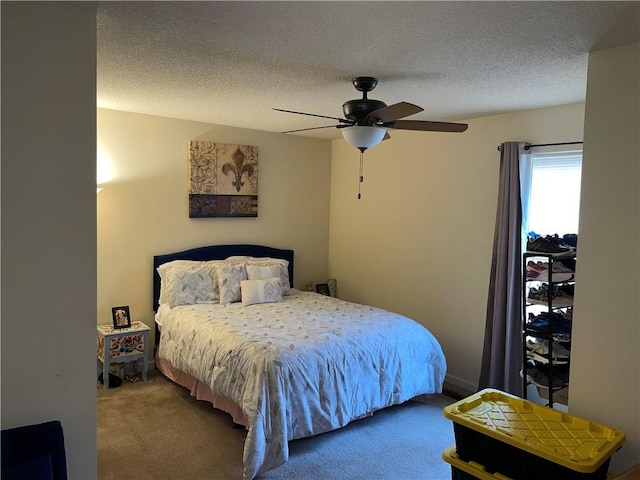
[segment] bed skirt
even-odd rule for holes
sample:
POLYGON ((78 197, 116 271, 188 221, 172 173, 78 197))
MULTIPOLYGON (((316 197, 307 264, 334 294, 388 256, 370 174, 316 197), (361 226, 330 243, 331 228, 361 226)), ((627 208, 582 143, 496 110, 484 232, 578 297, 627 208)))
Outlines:
POLYGON ((230 400, 212 392, 209 386, 199 381, 190 375, 175 368, 166 360, 156 356, 155 363, 160 372, 175 383, 184 387, 190 390, 190 394, 198 400, 204 400, 210 402, 214 407, 231 415, 233 422, 248 428, 248 422, 240 407, 230 400))

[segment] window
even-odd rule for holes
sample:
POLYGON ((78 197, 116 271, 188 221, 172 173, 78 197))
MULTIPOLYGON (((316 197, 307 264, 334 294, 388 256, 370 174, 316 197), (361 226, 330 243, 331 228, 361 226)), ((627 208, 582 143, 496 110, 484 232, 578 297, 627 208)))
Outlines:
POLYGON ((531 153, 531 162, 532 172, 530 190, 528 224, 526 228, 526 232, 533 231, 542 235, 558 234, 561 236, 569 233, 578 234, 582 151, 565 151, 567 152, 531 153))

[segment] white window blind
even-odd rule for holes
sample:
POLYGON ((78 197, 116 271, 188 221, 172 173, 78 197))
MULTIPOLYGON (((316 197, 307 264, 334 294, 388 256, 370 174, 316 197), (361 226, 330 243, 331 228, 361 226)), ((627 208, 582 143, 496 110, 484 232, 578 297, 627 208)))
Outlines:
POLYGON ((529 211, 529 221, 528 230, 543 235, 578 233, 581 173, 582 157, 582 151, 531 153, 532 172, 529 211))

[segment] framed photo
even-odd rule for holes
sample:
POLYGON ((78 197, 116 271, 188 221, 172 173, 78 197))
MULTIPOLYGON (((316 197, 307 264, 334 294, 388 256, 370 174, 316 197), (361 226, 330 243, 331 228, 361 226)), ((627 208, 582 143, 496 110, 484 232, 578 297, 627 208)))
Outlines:
POLYGON ((324 283, 325 284, 316 284, 316 292, 321 294, 324 295, 329 296, 329 291, 328 284, 324 283))
POLYGON ((113 325, 114 329, 120 329, 127 328, 131 327, 131 320, 129 306, 119 306, 115 307, 112 307, 112 313, 113 325))

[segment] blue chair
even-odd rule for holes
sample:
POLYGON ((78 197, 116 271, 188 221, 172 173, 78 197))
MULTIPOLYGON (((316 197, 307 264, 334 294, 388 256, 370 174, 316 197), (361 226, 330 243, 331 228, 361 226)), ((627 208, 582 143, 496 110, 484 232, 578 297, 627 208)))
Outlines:
POLYGON ((52 421, 41 424, 30 425, 7 429, 1 431, 1 480, 67 480, 66 458, 62 425, 59 421, 52 421))

